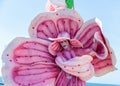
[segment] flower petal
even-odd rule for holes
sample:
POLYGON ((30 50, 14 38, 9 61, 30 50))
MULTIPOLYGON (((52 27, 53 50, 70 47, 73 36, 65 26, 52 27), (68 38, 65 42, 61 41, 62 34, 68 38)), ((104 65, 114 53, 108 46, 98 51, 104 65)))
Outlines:
POLYGON ((30 26, 29 32, 31 37, 39 38, 48 40, 48 38, 55 38, 57 37, 59 33, 64 32, 68 32, 70 35, 72 39, 76 33, 79 29, 83 23, 83 20, 82 19, 76 11, 68 9, 61 9, 63 10, 59 10, 53 13, 52 11, 51 13, 49 12, 39 14, 37 17, 35 17, 30 26))
POLYGON ((96 19, 92 19, 84 23, 81 28, 77 33, 74 38, 79 40, 83 45, 84 48, 90 47, 93 42, 93 40, 95 32, 101 32, 101 25, 100 27, 101 23, 96 17, 96 19))
MULTIPOLYGON (((75 39, 78 39, 83 45, 83 49, 84 51, 82 52, 79 52, 79 48, 77 51, 77 54, 80 55, 89 49, 88 53, 85 52, 87 54, 91 55, 93 58, 92 64, 94 65, 95 70, 95 74, 96 76, 100 76, 112 71, 116 69, 115 67, 116 59, 114 53, 109 44, 107 40, 103 34, 102 31, 102 25, 100 20, 96 18, 91 20, 90 20, 84 23, 80 30, 78 32, 75 37, 75 39)), ((82 49, 80 50, 81 51, 82 49)))
POLYGON ((85 81, 91 78, 94 74, 94 69, 92 63, 91 65, 92 57, 88 55, 82 55, 84 56, 79 57, 81 56, 77 57, 75 57, 67 61, 64 61, 62 56, 55 57, 57 58, 55 60, 57 65, 63 70, 67 73, 80 78, 84 81, 85 81))
POLYGON ((55 59, 50 53, 49 55, 48 48, 49 42, 41 39, 33 39, 21 38, 17 38, 13 40, 6 49, 3 54, 2 59, 5 64, 2 69, 3 78, 6 86, 18 86, 22 85, 27 86, 35 86, 39 85, 46 86, 54 86, 54 83, 60 71, 60 67, 59 69, 57 65, 56 66, 54 59, 55 59), (48 84, 51 83, 51 85, 48 84))
POLYGON ((82 81, 79 77, 76 77, 66 73, 63 71, 61 71, 56 81, 56 82, 55 86, 86 86, 86 82, 82 81))
POLYGON ((108 51, 106 46, 105 46, 102 36, 101 38, 101 33, 99 32, 95 32, 94 37, 94 41, 92 45, 92 49, 93 49, 96 55, 99 59, 106 59, 108 55, 108 51))

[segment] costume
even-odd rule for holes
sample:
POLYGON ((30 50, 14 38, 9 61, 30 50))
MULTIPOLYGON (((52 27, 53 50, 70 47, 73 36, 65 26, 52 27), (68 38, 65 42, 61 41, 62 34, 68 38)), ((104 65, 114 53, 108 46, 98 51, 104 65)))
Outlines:
POLYGON ((65 8, 63 9, 55 10, 48 12, 42 13, 35 17, 31 23, 29 29, 30 38, 19 37, 13 40, 8 46, 5 50, 3 54, 2 59, 5 64, 2 69, 3 78, 5 83, 5 86, 62 86, 85 86, 85 81, 89 79, 93 76, 100 76, 115 70, 115 66, 116 60, 114 54, 114 53, 108 42, 108 41, 103 34, 102 29, 101 31, 102 27, 100 20, 96 18, 94 19, 89 20, 86 22, 84 22, 80 15, 74 10, 73 10, 65 8), (63 36, 63 39, 65 39, 69 40, 71 45, 71 49, 67 50, 61 49, 61 47, 58 42, 59 42, 60 38, 59 35, 67 35, 68 33, 69 37, 63 36), (81 74, 82 71, 86 71, 85 73, 81 74), (58 38, 59 40, 55 40, 58 38))

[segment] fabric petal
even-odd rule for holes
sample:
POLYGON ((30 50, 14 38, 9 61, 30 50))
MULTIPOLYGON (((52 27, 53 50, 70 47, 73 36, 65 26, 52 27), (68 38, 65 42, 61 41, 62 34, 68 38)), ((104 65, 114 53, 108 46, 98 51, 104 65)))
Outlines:
POLYGON ((79 77, 83 80, 85 81, 91 78, 94 74, 94 69, 91 63, 92 59, 92 57, 88 55, 84 55, 80 57, 76 57, 69 60, 68 61, 64 61, 63 57, 59 56, 55 58, 57 59, 55 59, 57 65, 63 70, 67 73, 72 75, 75 76, 79 77))
POLYGON ((100 33, 99 32, 95 32, 94 37, 94 41, 92 47, 92 48, 94 51, 96 55, 99 59, 106 59, 108 55, 108 51, 106 46, 105 45, 103 41, 100 33))
POLYGON ((80 28, 83 23, 83 21, 79 14, 76 11, 68 9, 62 9, 60 10, 59 10, 53 13, 54 12, 49 13, 51 12, 42 13, 35 17, 31 23, 29 30, 29 33, 31 37, 43 39, 48 40, 48 38, 55 38, 57 37, 59 33, 64 32, 68 32, 70 35, 72 39, 76 33, 80 28))
POLYGON ((91 46, 93 42, 95 32, 100 32, 101 34, 102 30, 101 32, 102 25, 101 27, 101 22, 96 18, 97 19, 92 19, 84 23, 81 28, 77 33, 74 38, 79 40, 83 45, 83 48, 86 48, 91 47, 91 46))
POLYGON ((106 40, 105 39, 108 51, 108 55, 106 59, 101 60, 99 59, 98 59, 95 55, 93 60, 92 63, 94 65, 95 71, 95 76, 98 76, 96 77, 104 75, 107 73, 111 72, 118 69, 115 67, 116 61, 116 57, 112 48, 111 48, 109 43, 107 39, 106 40))
POLYGON ((55 41, 49 45, 48 49, 49 53, 55 56, 56 56, 57 53, 62 49, 59 43, 55 41))
POLYGON ((57 78, 55 86, 86 86, 86 82, 81 80, 79 77, 76 77, 64 72, 65 71, 61 71, 58 77, 57 78))
POLYGON ((6 86, 41 86, 39 85, 46 86, 54 86, 56 78, 58 75, 60 71, 60 69, 55 63, 54 58, 50 53, 49 55, 48 48, 49 42, 41 39, 36 39, 20 38, 16 38, 11 42, 5 50, 3 54, 2 59, 5 65, 3 66, 2 71, 4 81, 5 85, 6 86), (51 83, 50 85, 48 84, 51 83))
POLYGON ((71 39, 70 42, 71 45, 75 47, 79 47, 80 48, 81 47, 82 49, 83 46, 81 42, 75 39, 71 39))
POLYGON ((92 64, 94 65, 95 70, 95 74, 96 76, 100 76, 112 71, 113 71, 117 68, 115 68, 116 59, 113 51, 110 46, 110 45, 103 34, 102 29, 102 24, 100 20, 96 18, 91 20, 90 20, 84 23, 80 30, 77 33, 75 37, 75 39, 77 39, 83 44, 83 48, 82 50, 81 48, 79 52, 79 48, 76 53, 77 55, 81 55, 84 54, 83 50, 84 51, 88 51, 86 52, 85 53, 91 55, 93 58, 92 64))

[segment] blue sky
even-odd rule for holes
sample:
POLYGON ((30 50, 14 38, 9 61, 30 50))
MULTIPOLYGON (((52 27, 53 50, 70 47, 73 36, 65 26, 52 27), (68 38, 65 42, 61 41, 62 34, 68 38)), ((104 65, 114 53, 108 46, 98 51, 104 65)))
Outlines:
MULTIPOLYGON (((116 68, 117 66, 118 70, 101 77, 94 77, 90 80, 87 82, 97 83, 101 83, 116 84, 120 84, 119 77, 120 79, 120 57, 119 59, 120 53, 120 38, 119 40, 120 34, 120 0, 98 0, 89 0, 91 1, 85 0, 75 0, 75 10, 77 10, 85 21, 86 21, 92 18, 97 17, 102 21, 103 25, 103 31, 105 35, 108 39, 111 45, 114 50, 116 55, 117 61, 116 68)), ((31 21, 38 13, 45 12, 45 5, 47 0, 0 0, 0 56, 1 56, 4 49, 10 41, 16 37, 29 37, 28 32, 28 28, 31 21)), ((3 63, 1 61, 0 59, 0 63, 3 63)), ((0 65, 1 68, 1 64, 0 65)))

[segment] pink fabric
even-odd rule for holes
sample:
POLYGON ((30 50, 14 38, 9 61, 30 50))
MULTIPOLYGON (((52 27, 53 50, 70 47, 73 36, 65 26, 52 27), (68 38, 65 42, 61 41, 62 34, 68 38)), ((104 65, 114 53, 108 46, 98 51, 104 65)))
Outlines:
MULTIPOLYGON (((89 48, 88 54, 89 52, 89 56, 90 54, 93 58, 92 64, 94 65, 95 72, 95 76, 101 76, 111 71, 112 71, 116 70, 115 66, 116 60, 114 53, 114 52, 110 46, 107 39, 105 37, 102 32, 101 26, 102 28, 100 20, 96 19, 93 20, 90 20, 84 23, 80 30, 79 31, 76 35, 75 38, 79 40, 83 45, 84 50, 86 50, 86 52, 89 48), (84 39, 88 39, 89 40, 84 40, 84 39)), ((78 51, 76 48, 76 54, 78 55, 82 55, 80 54, 84 52, 85 51, 81 52, 78 48, 78 51)))
POLYGON ((92 64, 91 63, 92 59, 93 60, 91 56, 85 55, 77 57, 75 55, 74 51, 70 50, 63 50, 62 52, 58 54, 55 60, 57 65, 63 70, 67 73, 73 75, 73 76, 77 76, 78 77, 84 81, 85 81, 91 78, 94 74, 94 68, 92 64))
POLYGON ((78 78, 80 77, 71 76, 71 75, 66 73, 63 71, 62 70, 59 74, 57 79, 55 83, 55 86, 77 86, 75 85, 80 86, 86 86, 86 82, 81 80, 81 79, 78 78))
POLYGON ((66 8, 66 4, 64 0, 48 0, 46 7, 46 8, 48 12, 55 11, 59 9, 63 9, 66 8))
MULTIPOLYGON (((30 27, 29 32, 31 38, 17 38, 12 41, 7 47, 4 52, 2 58, 4 65, 2 69, 3 78, 4 80, 5 86, 77 86, 85 86, 85 81, 89 79, 94 75, 96 76, 100 76, 115 70, 115 65, 116 61, 115 58, 114 53, 107 40, 103 34, 101 30, 101 24, 99 20, 97 19, 92 19, 86 22, 83 22, 83 20, 77 12, 73 10, 65 9, 64 10, 60 10, 52 13, 53 12, 48 12, 39 14, 31 23, 30 27), (48 47, 54 43, 55 41, 54 42, 49 40, 48 38, 57 38, 58 34, 63 32, 67 32, 70 36, 71 42, 71 44, 78 44, 73 40, 75 40, 79 41, 82 45, 82 47, 74 47, 69 51, 63 51, 54 55, 51 54, 48 47), (77 72, 80 72, 85 71, 83 74, 77 74, 77 72), (80 66, 77 65, 80 64, 80 66)), ((59 50, 60 47, 58 48, 59 45, 55 45, 53 49, 59 50)))
POLYGON ((44 40, 30 39, 20 38, 16 38, 9 46, 5 51, 4 53, 4 57, 3 58, 6 64, 3 68, 3 77, 5 81, 5 86, 43 86, 54 86, 54 82, 56 81, 56 77, 57 77, 61 70, 55 63, 54 58, 51 54, 48 53, 48 46, 49 42, 44 40), (7 57, 7 61, 6 59, 7 57))
POLYGON ((57 42, 55 41, 49 45, 48 50, 51 54, 55 56, 57 53, 58 52, 62 50, 61 45, 57 42))

